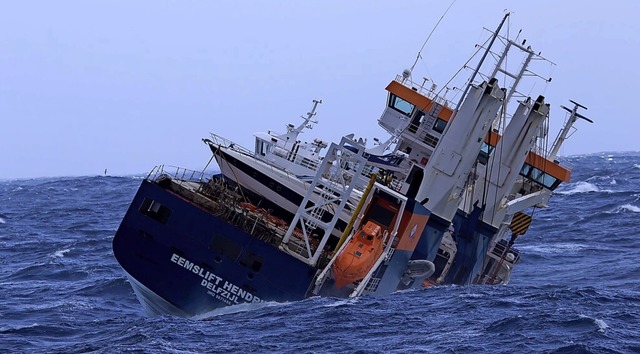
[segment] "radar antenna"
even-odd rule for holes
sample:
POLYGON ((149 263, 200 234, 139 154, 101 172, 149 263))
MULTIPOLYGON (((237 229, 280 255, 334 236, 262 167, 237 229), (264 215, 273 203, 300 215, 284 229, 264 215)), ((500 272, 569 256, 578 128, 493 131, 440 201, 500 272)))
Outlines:
POLYGON ((575 105, 572 110, 563 105, 561 105, 562 108, 570 113, 570 115, 562 129, 555 140, 551 151, 549 155, 550 161, 555 159, 560 148, 564 141, 569 137, 569 133, 573 127, 573 125, 577 120, 579 118, 583 119, 593 124, 592 120, 577 112, 579 108, 586 110, 588 108, 578 103, 573 100, 568 100, 575 105))

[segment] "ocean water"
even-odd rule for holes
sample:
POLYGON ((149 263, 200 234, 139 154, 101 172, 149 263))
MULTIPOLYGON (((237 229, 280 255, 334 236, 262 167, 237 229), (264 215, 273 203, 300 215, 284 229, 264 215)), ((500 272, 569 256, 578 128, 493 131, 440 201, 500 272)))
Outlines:
POLYGON ((388 296, 350 299, 312 298, 299 302, 254 304, 220 310, 197 319, 146 316, 112 254, 111 241, 142 177, 74 177, 0 181, 0 350, 11 353, 213 353, 220 352, 361 353, 413 352, 454 353, 640 353, 640 152, 575 156, 567 159, 575 166, 571 182, 559 188, 546 209, 536 210, 532 227, 516 244, 523 256, 507 286, 449 286, 394 293, 388 296))

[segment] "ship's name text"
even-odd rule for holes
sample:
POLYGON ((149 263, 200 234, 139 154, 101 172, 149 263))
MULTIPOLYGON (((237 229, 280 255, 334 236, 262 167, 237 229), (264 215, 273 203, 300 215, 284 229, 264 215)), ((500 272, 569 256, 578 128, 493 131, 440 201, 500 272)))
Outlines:
POLYGON ((254 295, 232 283, 222 278, 210 271, 174 253, 171 258, 172 262, 194 273, 202 278, 200 285, 208 289, 207 293, 217 299, 224 302, 228 305, 238 304, 242 301, 255 303, 264 301, 254 295))

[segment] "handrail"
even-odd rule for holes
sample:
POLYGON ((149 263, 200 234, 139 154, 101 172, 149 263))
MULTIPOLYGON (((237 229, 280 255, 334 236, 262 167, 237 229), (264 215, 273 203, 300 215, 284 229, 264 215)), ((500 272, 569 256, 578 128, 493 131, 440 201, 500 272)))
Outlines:
MULTIPOLYGON (((258 161, 265 164, 269 166, 272 171, 279 171, 287 175, 288 178, 293 178, 298 179, 298 176, 297 176, 286 168, 266 159, 259 158, 252 152, 246 148, 230 140, 215 134, 211 133, 212 138, 214 143, 219 146, 223 146, 229 148, 233 150, 241 153, 252 159, 254 165, 257 166, 258 161)), ((312 160, 309 167, 314 167, 311 171, 316 171, 319 162, 312 160)), ((304 166, 301 162, 303 158, 298 156, 294 162, 299 165, 304 166)))
POLYGON ((149 173, 146 178, 147 180, 158 181, 161 177, 168 176, 174 179, 186 181, 196 181, 201 182, 211 176, 204 171, 197 171, 181 167, 169 165, 159 165, 154 167, 149 173))
POLYGON ((230 148, 243 153, 247 155, 253 156, 253 152, 250 150, 228 139, 213 133, 209 133, 212 138, 213 142, 217 145, 218 145, 230 148))
POLYGON ((395 81, 403 85, 404 86, 409 88, 430 99, 436 103, 446 107, 450 108, 454 107, 453 102, 444 98, 440 96, 432 90, 424 87, 423 85, 419 85, 416 83, 409 79, 405 79, 400 75, 396 75, 395 81))

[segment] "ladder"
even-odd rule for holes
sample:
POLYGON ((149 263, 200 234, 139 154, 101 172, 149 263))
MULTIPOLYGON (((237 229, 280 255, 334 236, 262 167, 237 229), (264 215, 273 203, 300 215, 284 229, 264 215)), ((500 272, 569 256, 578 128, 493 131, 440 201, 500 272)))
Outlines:
POLYGON ((337 221, 343 213, 344 208, 356 185, 363 183, 359 180, 367 160, 363 155, 366 147, 347 137, 343 137, 339 144, 332 143, 305 195, 285 235, 279 248, 311 266, 315 266, 322 253, 325 246, 334 229, 337 221), (311 235, 321 236, 320 241, 316 242, 311 235))

